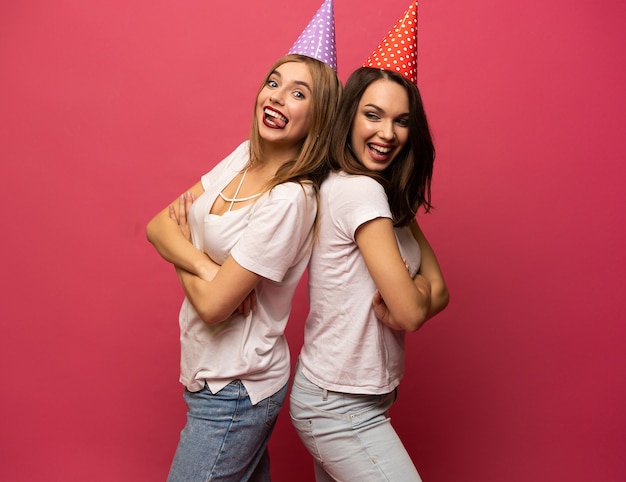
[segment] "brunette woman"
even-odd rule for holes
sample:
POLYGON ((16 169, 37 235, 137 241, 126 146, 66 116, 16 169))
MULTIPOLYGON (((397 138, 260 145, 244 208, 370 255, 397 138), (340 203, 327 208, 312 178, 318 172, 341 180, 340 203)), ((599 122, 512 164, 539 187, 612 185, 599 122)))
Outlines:
POLYGON ((292 420, 302 440, 314 458, 316 481, 420 481, 418 472, 390 422, 388 411, 396 399, 396 391, 403 373, 405 333, 415 331, 448 304, 448 292, 435 254, 415 220, 418 210, 431 208, 430 189, 434 157, 434 149, 419 91, 412 81, 393 71, 363 67, 353 73, 346 84, 331 136, 329 160, 332 171, 321 187, 319 207, 320 226, 309 267, 309 294, 311 309, 305 325, 305 336, 291 392, 290 409, 292 420))

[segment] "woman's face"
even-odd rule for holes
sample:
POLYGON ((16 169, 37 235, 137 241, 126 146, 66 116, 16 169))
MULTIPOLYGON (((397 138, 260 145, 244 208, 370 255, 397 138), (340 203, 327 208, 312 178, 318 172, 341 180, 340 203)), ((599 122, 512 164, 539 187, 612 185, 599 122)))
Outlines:
POLYGON ((260 136, 264 141, 288 145, 299 144, 308 133, 310 121, 310 111, 313 105, 312 92, 312 78, 307 65, 301 62, 288 62, 279 66, 272 72, 257 98, 256 111, 260 136))
POLYGON ((373 82, 364 92, 357 109, 353 123, 351 134, 351 146, 358 160, 368 169, 374 171, 383 171, 392 163, 394 159, 407 143, 409 132, 409 102, 406 90, 398 83, 385 79, 380 79, 373 82))

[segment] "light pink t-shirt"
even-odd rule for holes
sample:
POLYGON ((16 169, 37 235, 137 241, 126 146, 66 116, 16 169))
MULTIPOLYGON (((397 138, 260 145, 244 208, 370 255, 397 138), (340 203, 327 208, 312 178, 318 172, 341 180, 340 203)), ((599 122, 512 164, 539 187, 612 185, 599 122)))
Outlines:
MULTIPOLYGON (((355 240, 356 229, 365 222, 381 217, 392 218, 385 191, 378 182, 366 176, 351 176, 344 173, 332 173, 322 185, 320 193, 319 215, 320 219, 319 236, 314 246, 309 268, 309 300, 311 308, 305 327, 304 345, 300 355, 300 365, 305 376, 320 387, 339 392, 359 394, 385 394, 396 388, 403 374, 404 354, 404 332, 391 329, 377 320, 370 305, 376 288, 355 240)), ((421 260, 419 246, 407 226, 395 230, 401 254, 407 260, 411 277, 417 273, 421 260)))
POLYGON ((205 252, 217 263, 222 264, 229 254, 243 267, 263 277, 256 288, 257 308, 246 317, 236 314, 224 322, 211 326, 204 323, 188 300, 184 300, 179 317, 181 336, 181 382, 191 391, 201 390, 206 382, 214 394, 233 380, 241 379, 253 404, 275 393, 288 381, 290 369, 289 352, 284 330, 290 313, 293 294, 310 258, 311 237, 317 206, 313 188, 295 183, 281 184, 262 196, 253 204, 218 216, 209 213, 218 193, 248 164, 249 150, 247 140, 212 170, 201 178, 205 191, 193 204, 190 213, 190 223, 194 245, 205 252))

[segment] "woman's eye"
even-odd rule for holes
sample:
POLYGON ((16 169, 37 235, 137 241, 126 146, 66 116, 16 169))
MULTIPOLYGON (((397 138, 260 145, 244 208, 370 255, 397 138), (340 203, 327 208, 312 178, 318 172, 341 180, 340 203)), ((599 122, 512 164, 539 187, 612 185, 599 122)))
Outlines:
POLYGON ((401 118, 396 121, 397 124, 402 127, 408 127, 409 125, 409 120, 405 118, 401 118))
POLYGON ((303 93, 300 91, 295 91, 294 94, 295 97, 299 99, 304 99, 305 97, 304 93, 303 93))
POLYGON ((370 120, 375 120, 379 119, 379 116, 376 114, 372 112, 366 112, 365 115, 366 118, 370 120))
POLYGON ((270 87, 278 87, 278 83, 274 80, 271 80, 271 79, 267 81, 267 85, 270 87))

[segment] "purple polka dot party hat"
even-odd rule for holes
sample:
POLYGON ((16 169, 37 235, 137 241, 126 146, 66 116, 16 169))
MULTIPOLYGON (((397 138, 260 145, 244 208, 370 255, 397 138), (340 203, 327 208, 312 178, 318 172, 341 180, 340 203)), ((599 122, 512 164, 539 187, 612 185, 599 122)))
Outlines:
POLYGON ((377 68, 384 70, 396 71, 414 83, 417 83, 417 19, 418 1, 413 2, 396 24, 388 33, 384 39, 364 63, 363 66, 377 68))
POLYGON ((334 9, 333 0, 325 0, 304 30, 288 52, 288 54, 301 54, 315 59, 327 64, 337 73, 337 63, 334 20, 334 9))

